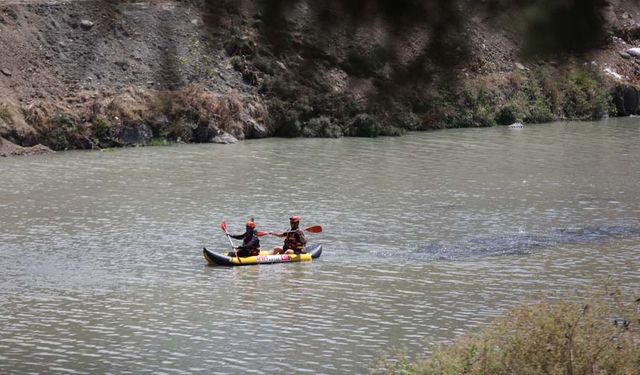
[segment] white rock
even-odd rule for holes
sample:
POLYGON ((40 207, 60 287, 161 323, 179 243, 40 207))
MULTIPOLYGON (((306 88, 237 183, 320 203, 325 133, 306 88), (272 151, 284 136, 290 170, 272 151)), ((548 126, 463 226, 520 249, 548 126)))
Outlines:
POLYGON ((635 48, 630 48, 625 51, 628 53, 632 56, 636 57, 640 57, 640 48, 634 47, 635 48))
POLYGON ((226 132, 222 131, 212 139, 213 144, 214 143, 225 144, 233 144, 238 142, 238 139, 236 138, 232 135, 226 132))
POLYGON ((608 67, 607 67, 602 70, 606 73, 606 74, 618 80, 622 80, 623 76, 615 72, 612 68, 608 67))
POLYGON ((80 23, 81 26, 85 29, 91 29, 94 25, 95 24, 91 21, 87 20, 82 20, 80 23))
POLYGON ((524 125, 522 123, 516 122, 516 123, 509 125, 508 128, 524 128, 524 125))

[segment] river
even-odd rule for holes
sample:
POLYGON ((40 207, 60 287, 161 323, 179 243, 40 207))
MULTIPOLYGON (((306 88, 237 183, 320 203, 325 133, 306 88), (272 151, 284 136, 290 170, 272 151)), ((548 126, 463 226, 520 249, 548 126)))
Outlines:
MULTIPOLYGON (((625 118, 594 122, 570 122, 528 126, 524 128, 456 129, 377 139, 263 139, 228 145, 205 144, 121 149, 103 152, 65 152, 48 155, 0 159, 0 373, 139 374, 293 374, 369 373, 375 359, 392 348, 405 347, 410 354, 422 353, 433 343, 451 340, 466 331, 484 325, 514 305, 547 296, 561 298, 599 287, 609 277, 638 291, 640 271, 640 118, 625 118), (323 256, 313 262, 229 268, 208 267, 202 255, 202 247, 228 252, 230 245, 218 226, 225 219, 233 232, 240 233, 247 218, 254 217, 259 231, 285 230, 293 213, 302 216, 301 226, 323 225, 323 234, 308 234, 309 241, 324 244, 323 256)), ((279 238, 262 238, 263 248, 279 245, 279 238)))

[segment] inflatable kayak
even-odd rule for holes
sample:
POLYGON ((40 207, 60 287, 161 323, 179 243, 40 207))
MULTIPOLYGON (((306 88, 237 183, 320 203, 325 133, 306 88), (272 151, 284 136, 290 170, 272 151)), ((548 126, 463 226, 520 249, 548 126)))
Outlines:
POLYGON ((220 254, 211 252, 205 248, 203 248, 204 257, 210 265, 227 266, 237 266, 263 264, 282 263, 309 261, 319 257, 322 252, 322 244, 316 244, 305 247, 305 253, 297 255, 295 254, 290 254, 268 255, 269 252, 262 250, 259 255, 255 256, 237 258, 232 256, 228 256, 227 253, 220 254))

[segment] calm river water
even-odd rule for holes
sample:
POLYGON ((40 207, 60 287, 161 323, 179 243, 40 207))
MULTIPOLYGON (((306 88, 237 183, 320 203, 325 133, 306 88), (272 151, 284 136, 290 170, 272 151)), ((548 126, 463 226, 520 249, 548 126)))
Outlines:
MULTIPOLYGON (((451 340, 466 330, 483 325, 513 305, 546 296, 562 297, 599 286, 609 276, 637 291, 640 283, 640 118, 629 118, 595 122, 545 124, 518 129, 499 128, 450 130, 374 139, 268 139, 223 146, 210 144, 122 149, 106 152, 73 152, 0 159, 0 373, 142 374, 290 374, 294 373, 329 374, 369 373, 377 356, 396 346, 416 355, 433 343, 451 340), (217 225, 225 219, 236 233, 252 215, 260 230, 285 230, 291 214, 302 216, 302 226, 322 225, 325 232, 307 237, 324 245, 323 257, 310 263, 228 268, 208 267, 202 255, 202 246, 225 252, 230 246, 217 225)), ((262 238, 264 248, 280 244, 277 238, 262 238)))

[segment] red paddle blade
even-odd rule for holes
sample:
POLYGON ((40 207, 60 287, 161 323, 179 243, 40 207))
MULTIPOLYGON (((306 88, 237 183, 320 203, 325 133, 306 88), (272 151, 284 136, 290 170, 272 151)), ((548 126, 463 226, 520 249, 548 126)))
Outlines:
POLYGON ((223 221, 220 223, 220 227, 223 231, 223 232, 227 233, 227 226, 225 221, 223 221))
POLYGON ((309 227, 305 229, 304 230, 311 233, 321 233, 322 231, 322 227, 318 225, 319 226, 315 226, 309 227))
POLYGON ((257 233, 257 237, 258 236, 260 237, 265 236, 269 234, 268 232, 258 231, 257 233))

